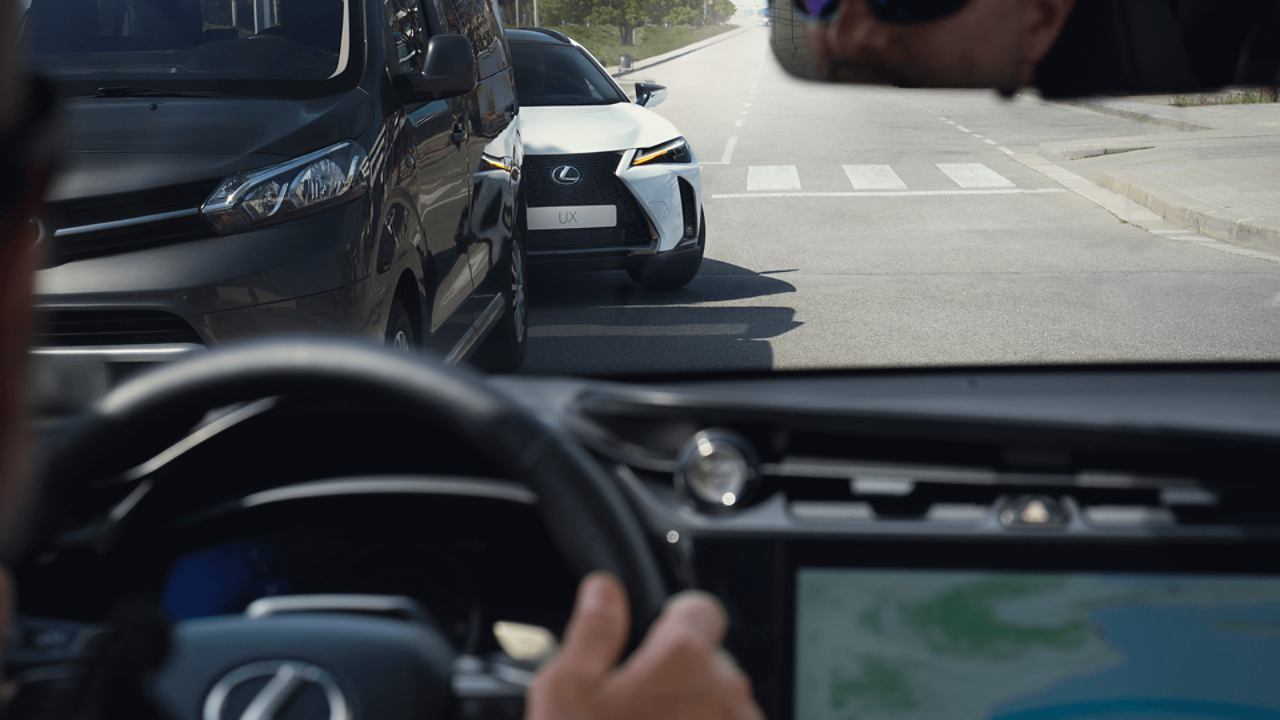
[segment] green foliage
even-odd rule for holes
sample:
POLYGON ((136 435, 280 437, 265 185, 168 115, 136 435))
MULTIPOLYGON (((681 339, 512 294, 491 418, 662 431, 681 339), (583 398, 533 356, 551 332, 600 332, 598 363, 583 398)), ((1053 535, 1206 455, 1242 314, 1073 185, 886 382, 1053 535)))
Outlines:
MULTIPOLYGON (((733 15, 736 9, 731 0, 680 0, 539 0, 540 23, 545 27, 557 27, 561 25, 597 26, 611 26, 618 38, 618 45, 630 47, 631 30, 642 31, 652 26, 676 27, 687 26, 705 27, 720 25, 733 15)), ((522 5, 522 19, 531 18, 531 4, 526 0, 522 5)), ((637 50, 640 43, 638 34, 636 40, 637 50)))
MULTIPOLYGON (((681 27, 643 26, 636 30, 636 46, 621 46, 618 30, 614 27, 589 27, 578 25, 550 26, 545 21, 543 25, 564 33, 582 45, 605 66, 617 65, 620 54, 630 53, 635 61, 663 54, 733 29, 731 25, 718 25, 701 28, 681 27)), ((625 83, 624 78, 619 81, 625 83)))

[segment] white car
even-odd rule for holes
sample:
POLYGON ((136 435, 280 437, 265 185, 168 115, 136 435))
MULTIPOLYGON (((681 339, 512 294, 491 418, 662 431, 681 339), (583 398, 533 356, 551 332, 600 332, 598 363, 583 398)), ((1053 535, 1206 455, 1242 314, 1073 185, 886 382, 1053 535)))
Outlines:
POLYGON ((700 168, 692 149, 672 123, 649 109, 666 98, 666 88, 650 83, 636 83, 637 98, 634 103, 587 50, 561 33, 544 29, 507 30, 513 62, 524 146, 522 223, 530 266, 588 270, 625 269, 638 284, 647 287, 683 287, 697 275, 705 247, 705 224, 701 201, 700 168))

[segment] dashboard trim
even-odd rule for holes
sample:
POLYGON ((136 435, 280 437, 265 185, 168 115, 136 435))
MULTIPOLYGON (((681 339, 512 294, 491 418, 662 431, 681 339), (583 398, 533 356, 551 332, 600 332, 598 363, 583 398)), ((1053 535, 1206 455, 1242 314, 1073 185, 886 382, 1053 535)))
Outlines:
POLYGON ((262 491, 188 515, 173 522, 168 529, 177 529, 193 525, 240 510, 294 501, 351 496, 408 494, 413 495, 440 495, 502 501, 531 506, 538 503, 537 495, 522 484, 510 481, 457 476, 433 476, 387 475, 383 476, 356 476, 304 482, 262 491))

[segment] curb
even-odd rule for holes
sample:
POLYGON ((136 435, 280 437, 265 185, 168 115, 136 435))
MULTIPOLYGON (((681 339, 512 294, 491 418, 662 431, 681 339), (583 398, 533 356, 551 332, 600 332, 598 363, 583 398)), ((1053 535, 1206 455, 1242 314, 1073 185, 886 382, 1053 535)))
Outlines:
POLYGON ((612 77, 617 78, 678 58, 739 35, 755 28, 748 26, 728 31, 657 56, 638 61, 633 66, 631 70, 625 73, 619 71, 617 66, 608 66, 604 68, 612 77))
POLYGON ((1190 122, 1141 107, 1138 103, 1102 98, 1060 101, 1060 103, 1134 121, 1163 126, 1185 131, 1201 131, 1216 129, 1209 126, 1190 122))
POLYGON ((1099 175, 1097 184, 1147 208, 1167 221, 1222 241, 1273 253, 1280 253, 1280 222, 1262 217, 1246 216, 1224 209, 1198 204, 1177 194, 1158 187, 1146 186, 1118 173, 1103 171, 1099 175))

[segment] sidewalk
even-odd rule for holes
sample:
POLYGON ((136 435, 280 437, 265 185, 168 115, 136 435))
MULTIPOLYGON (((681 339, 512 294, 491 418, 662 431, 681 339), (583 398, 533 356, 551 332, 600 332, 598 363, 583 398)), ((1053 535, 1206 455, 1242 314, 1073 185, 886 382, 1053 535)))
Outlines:
POLYGON ((756 28, 752 26, 743 26, 688 45, 663 54, 634 62, 631 72, 621 73, 616 65, 604 67, 606 71, 612 76, 620 81, 627 78, 637 72, 690 53, 734 37, 756 28))
POLYGON ((1280 104, 1230 105, 1199 107, 1178 107, 1112 98, 1073 101, 1070 105, 1167 128, 1162 132, 1136 136, 1041 144, 1039 154, 1057 165, 1144 206, 1167 221, 1215 239, 1273 253, 1280 253, 1280 104))

